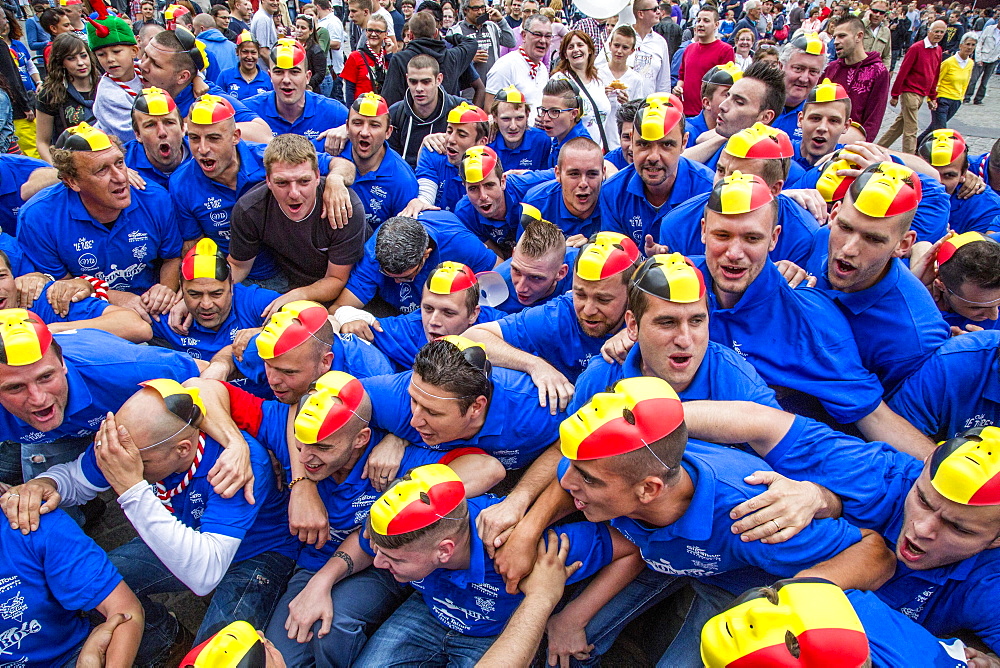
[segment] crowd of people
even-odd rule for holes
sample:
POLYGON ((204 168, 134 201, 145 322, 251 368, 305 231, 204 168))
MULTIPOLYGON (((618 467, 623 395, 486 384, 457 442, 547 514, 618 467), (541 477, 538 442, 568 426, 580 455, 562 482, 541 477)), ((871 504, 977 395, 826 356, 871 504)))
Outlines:
POLYGON ((1000 141, 980 155, 949 125, 963 103, 984 104, 1000 53, 994 10, 888 2, 637 0, 607 19, 589 2, 399 0, 230 0, 229 5, 145 0, 35 0, 29 5, 3 3, 0 58, 0 484, 0 654, 9 666, 589 666, 610 658, 636 666, 999 667, 1000 466, 1000 141), (135 538, 105 552, 90 536, 116 502, 135 538), (209 596, 197 621, 157 594, 209 596), (920 129, 917 112, 926 103, 932 122, 920 129))

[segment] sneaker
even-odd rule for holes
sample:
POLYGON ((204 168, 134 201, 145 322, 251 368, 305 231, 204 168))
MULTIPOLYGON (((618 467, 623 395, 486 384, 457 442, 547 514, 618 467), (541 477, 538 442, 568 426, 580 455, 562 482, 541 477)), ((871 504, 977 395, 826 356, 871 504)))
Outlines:
POLYGON ((973 105, 982 105, 985 104, 981 101, 975 101, 974 100, 973 105))

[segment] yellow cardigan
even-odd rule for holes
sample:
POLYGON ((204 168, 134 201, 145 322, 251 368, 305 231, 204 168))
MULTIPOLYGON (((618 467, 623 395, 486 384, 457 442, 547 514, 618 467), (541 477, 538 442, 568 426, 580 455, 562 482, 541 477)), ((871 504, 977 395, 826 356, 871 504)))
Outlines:
POLYGON ((973 58, 967 59, 964 67, 961 66, 956 56, 952 56, 941 62, 937 93, 937 97, 955 100, 960 100, 964 99, 966 89, 969 84, 974 63, 973 58))

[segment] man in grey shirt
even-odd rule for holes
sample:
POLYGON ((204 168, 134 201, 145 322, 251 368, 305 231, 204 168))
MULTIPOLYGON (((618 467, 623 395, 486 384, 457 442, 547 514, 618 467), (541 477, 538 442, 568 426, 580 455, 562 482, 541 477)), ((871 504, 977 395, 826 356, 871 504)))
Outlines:
POLYGON ((490 7, 487 0, 462 0, 461 8, 464 18, 452 27, 451 33, 475 38, 478 42, 478 49, 473 60, 473 64, 481 78, 484 82, 488 72, 500 55, 500 46, 511 48, 516 47, 516 38, 510 26, 496 7, 490 7))

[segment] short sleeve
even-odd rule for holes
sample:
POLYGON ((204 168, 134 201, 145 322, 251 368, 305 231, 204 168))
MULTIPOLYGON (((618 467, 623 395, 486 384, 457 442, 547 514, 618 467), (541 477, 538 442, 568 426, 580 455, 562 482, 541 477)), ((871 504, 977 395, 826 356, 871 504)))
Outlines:
POLYGON ((776 544, 765 544, 759 541, 743 542, 734 536, 733 540, 747 563, 780 577, 792 577, 800 571, 832 558, 847 548, 861 541, 861 530, 842 519, 815 520, 796 535, 784 542, 776 544))
POLYGON ((45 573, 45 582, 57 601, 68 610, 89 611, 101 604, 122 581, 121 576, 104 551, 89 537, 61 510, 43 517, 40 521, 48 525, 44 533, 44 543, 34 545, 45 573))
MULTIPOLYGON (((186 241, 197 239, 203 235, 203 231, 199 223, 181 199, 181 193, 184 192, 184 188, 179 182, 179 178, 173 178, 173 174, 171 181, 178 181, 170 189, 170 194, 173 201, 175 218, 177 222, 177 227, 182 239, 186 241)), ((183 171, 179 174, 174 174, 179 177, 183 176, 183 171)))
POLYGON ((376 294, 381 281, 378 264, 374 255, 374 249, 375 235, 366 242, 363 257, 353 267, 345 289, 349 290, 363 304, 367 304, 376 294))
POLYGON ((348 188, 352 209, 352 215, 347 225, 336 230, 332 228, 326 219, 316 219, 317 248, 325 248, 328 262, 335 265, 350 266, 359 262, 364 255, 364 245, 367 238, 368 230, 364 207, 356 192, 348 188))
POLYGON ((246 194, 234 206, 232 212, 231 234, 229 254, 235 260, 243 262, 255 259, 260 252, 262 241, 262 232, 259 226, 263 213, 252 209, 246 194))

